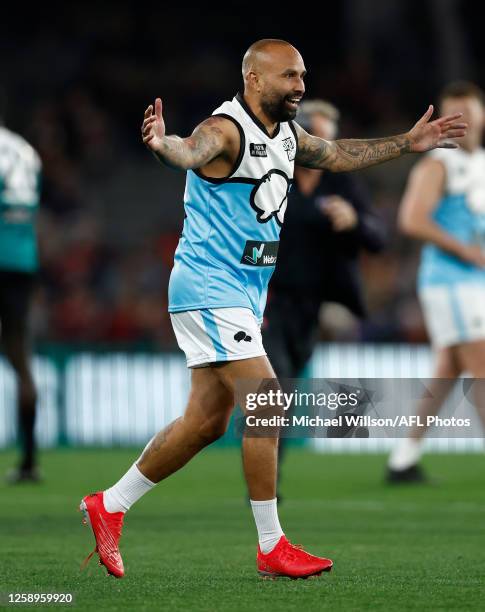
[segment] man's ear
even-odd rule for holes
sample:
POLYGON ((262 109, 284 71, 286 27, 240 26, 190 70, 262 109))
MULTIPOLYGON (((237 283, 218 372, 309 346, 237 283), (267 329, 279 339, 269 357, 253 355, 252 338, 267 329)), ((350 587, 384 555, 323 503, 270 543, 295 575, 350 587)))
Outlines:
POLYGON ((247 72, 246 77, 246 81, 251 88, 259 93, 261 91, 262 87, 260 75, 256 72, 252 70, 251 70, 247 72))

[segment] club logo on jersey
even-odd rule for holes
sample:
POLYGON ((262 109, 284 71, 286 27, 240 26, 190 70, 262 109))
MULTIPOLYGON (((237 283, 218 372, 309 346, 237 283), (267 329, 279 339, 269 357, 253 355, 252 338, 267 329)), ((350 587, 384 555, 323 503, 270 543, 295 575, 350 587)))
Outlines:
POLYGON ((282 140, 283 145, 283 149, 287 152, 288 160, 292 162, 295 158, 296 154, 296 148, 294 140, 290 137, 287 138, 282 140))
POLYGON ((244 251, 240 262, 252 266, 273 266, 276 264, 279 241, 274 241, 264 242, 247 240, 244 251))
POLYGON ((250 156, 255 157, 267 157, 267 155, 266 144, 260 144, 250 143, 250 156))
POLYGON ((276 169, 272 169, 256 183, 250 195, 250 204, 257 214, 257 221, 264 224, 274 217, 279 225, 283 225, 287 204, 287 200, 292 181, 287 176, 283 171, 276 169))

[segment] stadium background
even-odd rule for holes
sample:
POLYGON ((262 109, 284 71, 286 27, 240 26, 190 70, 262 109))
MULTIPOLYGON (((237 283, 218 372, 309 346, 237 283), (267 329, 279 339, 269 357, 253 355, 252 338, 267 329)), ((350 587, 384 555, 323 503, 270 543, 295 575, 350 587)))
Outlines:
MULTIPOLYGON (((141 113, 156 95, 163 98, 168 131, 186 135, 200 119, 241 88, 240 63, 243 52, 256 38, 285 37, 301 50, 308 69, 307 96, 328 98, 342 110, 341 136, 372 137, 406 130, 422 114, 441 86, 454 78, 470 78, 485 86, 483 28, 480 3, 462 0, 341 0, 314 5, 299 3, 292 8, 227 2, 216 9, 118 3, 63 3, 4 8, 0 22, 0 83, 10 93, 6 124, 26 137, 40 151, 45 169, 39 231, 42 265, 32 320, 36 344, 35 373, 40 392, 38 428, 44 483, 8 488, 2 476, 16 461, 13 378, 0 359, 0 604, 5 592, 73 592, 78 609, 120 610, 282 610, 483 610, 484 516, 483 457, 477 454, 426 454, 424 468, 438 480, 436 487, 385 488, 385 445, 364 440, 323 440, 319 448, 347 453, 317 456, 307 448, 290 448, 284 466, 280 515, 290 537, 335 560, 335 570, 322 581, 259 583, 254 573, 255 534, 242 477, 239 452, 231 435, 199 456, 129 511, 122 543, 127 576, 114 584, 95 566, 80 574, 78 565, 91 546, 91 535, 78 524, 75 509, 82 494, 112 485, 130 464, 149 436, 182 409, 189 377, 173 337, 166 311, 166 286, 182 220, 183 175, 158 166, 140 142, 141 113)), ((320 376, 426 376, 429 372, 429 350, 413 287, 419 246, 399 236, 394 228, 397 208, 412 157, 359 173, 388 229, 389 245, 384 255, 362 259, 369 318, 360 325, 333 309, 322 320, 321 345, 307 373, 320 376)), ((435 450, 460 450, 464 446, 446 439, 435 441, 435 450)), ((466 442, 466 450, 480 450, 481 440, 466 442)))
MULTIPOLYGON (((43 445, 62 443, 124 444, 139 443, 183 408, 188 379, 167 315, 167 283, 183 219, 182 196, 185 176, 156 164, 138 137, 142 111, 157 96, 162 96, 168 133, 186 134, 219 104, 241 88, 240 61, 245 49, 254 40, 267 36, 286 38, 301 50, 308 70, 307 97, 326 97, 342 111, 340 137, 370 137, 406 131, 422 113, 444 83, 457 78, 470 78, 484 86, 482 69, 485 51, 475 3, 447 0, 370 2, 351 0, 327 4, 317 19, 312 8, 298 9, 291 18, 262 6, 255 18, 236 3, 227 3, 225 12, 205 11, 191 17, 173 9, 149 8, 148 15, 135 4, 32 8, 27 21, 13 11, 1 21, 0 79, 8 94, 6 125, 24 135, 40 152, 43 162, 43 189, 39 228, 41 261, 40 282, 31 313, 36 349, 36 376, 40 386, 39 435, 43 445), (103 433, 96 434, 92 419, 99 411, 106 416, 103 433), (113 416, 127 414, 118 432, 113 416), (100 363, 103 376, 92 378, 100 363), (147 393, 125 393, 138 387, 147 393)), ((334 364, 347 361, 346 375, 372 376, 373 367, 364 349, 368 344, 386 368, 386 376, 426 376, 429 372, 429 349, 419 347, 427 340, 413 285, 420 246, 397 235, 395 219, 400 196, 414 158, 410 157, 358 173, 371 192, 373 205, 388 227, 389 244, 384 254, 361 258, 369 316, 361 323, 335 307, 322 310, 321 340, 338 344, 320 350, 307 373, 317 376, 344 375, 334 364), (423 358, 408 359, 415 344, 423 358)), ((16 437, 13 413, 13 379, 4 364, 0 369, 0 446, 10 445, 16 437)))

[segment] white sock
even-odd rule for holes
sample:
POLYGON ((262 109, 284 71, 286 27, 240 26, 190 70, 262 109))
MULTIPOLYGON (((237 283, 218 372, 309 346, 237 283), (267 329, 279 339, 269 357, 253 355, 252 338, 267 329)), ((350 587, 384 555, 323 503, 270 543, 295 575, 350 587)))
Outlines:
POLYGON ((422 441, 411 438, 405 438, 396 445, 391 453, 388 463, 389 468, 399 471, 404 470, 419 462, 422 451, 422 441))
POLYGON ((156 485, 142 474, 135 463, 134 463, 121 479, 112 487, 104 491, 104 506, 108 512, 125 512, 130 509, 130 506, 156 485))
POLYGON ((280 538, 283 534, 278 517, 277 506, 277 498, 266 501, 256 501, 250 500, 251 505, 257 529, 260 548, 263 553, 267 554, 275 547, 280 538))

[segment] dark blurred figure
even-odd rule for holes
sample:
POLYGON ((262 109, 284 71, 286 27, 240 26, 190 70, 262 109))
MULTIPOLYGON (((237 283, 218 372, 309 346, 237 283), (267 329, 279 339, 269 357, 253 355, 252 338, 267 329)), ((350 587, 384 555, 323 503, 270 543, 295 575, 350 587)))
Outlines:
POLYGON ((36 391, 31 373, 28 322, 29 308, 33 291, 38 261, 35 226, 36 215, 39 202, 41 164, 39 157, 33 148, 20 136, 7 129, 3 124, 5 97, 0 91, 0 186, 0 316, 2 345, 7 359, 15 371, 17 384, 19 432, 22 442, 22 453, 19 466, 8 474, 9 482, 37 481, 39 476, 36 460, 36 447, 34 433, 36 410, 36 391))
MULTIPOLYGON (((295 180, 290 194, 279 246, 278 263, 271 281, 263 329, 263 340, 269 358, 279 379, 299 377, 310 358, 318 340, 318 317, 322 302, 336 302, 344 305, 359 318, 365 314, 358 263, 358 257, 361 250, 378 253, 384 246, 384 225, 370 210, 368 197, 358 181, 353 175, 295 167, 295 180)), ((302 103, 296 119, 299 124, 311 134, 331 140, 336 137, 339 112, 333 105, 321 100, 310 100, 302 103)), ((280 442, 280 462, 284 445, 283 438, 280 442)))
MULTIPOLYGON (((271 281, 269 297, 263 329, 265 346, 278 378, 297 378, 310 358, 318 338, 318 314, 322 302, 336 302, 344 305, 359 318, 365 313, 358 264, 359 251, 364 250, 375 253, 383 249, 385 229, 380 220, 371 212, 367 195, 359 182, 351 174, 327 172, 297 167, 295 171, 295 181, 290 194, 278 252, 278 263, 271 281)), ((296 121, 311 134, 327 139, 335 139, 339 114, 335 107, 324 101, 310 100, 302 103, 296 121)))

